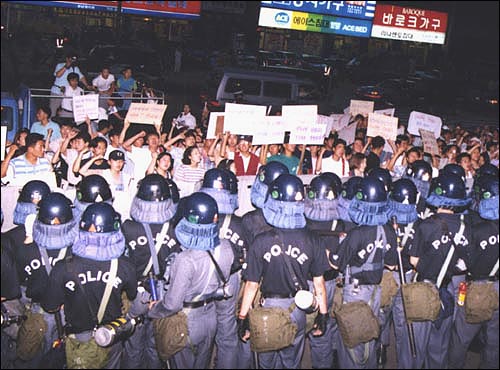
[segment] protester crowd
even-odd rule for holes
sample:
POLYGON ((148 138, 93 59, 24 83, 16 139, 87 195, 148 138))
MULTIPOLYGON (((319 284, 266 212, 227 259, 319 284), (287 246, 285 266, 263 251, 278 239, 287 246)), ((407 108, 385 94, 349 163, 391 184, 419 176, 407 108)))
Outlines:
MULTIPOLYGON (((444 125, 438 140, 439 156, 424 152, 421 140, 400 125, 396 141, 366 136, 366 117, 351 117, 357 126, 354 143, 346 143, 334 130, 325 137, 323 145, 289 144, 252 145, 252 136, 220 132, 215 139, 206 139, 208 111, 198 121, 187 103, 172 124, 155 123, 153 131, 138 130, 108 97, 129 97, 134 88, 128 67, 116 85, 105 68, 93 84, 104 100, 109 116, 76 124, 63 100, 39 108, 30 132, 22 129, 8 146, 1 167, 2 183, 21 189, 13 215, 15 227, 2 235, 2 368, 41 368, 55 359, 59 340, 64 339, 67 368, 166 368, 208 368, 215 351, 215 368, 299 368, 308 336, 313 368, 372 368, 383 365, 388 345, 396 347, 398 368, 458 368, 464 365, 466 352, 475 336, 482 344, 481 367, 498 367, 498 127, 482 126, 467 131, 459 125, 444 125), (431 310, 432 296, 401 296, 400 284, 425 283, 429 294, 437 293, 438 311, 408 319, 411 299, 431 310), (283 309, 287 329, 269 332, 257 324, 259 307, 283 309), (255 176, 250 197, 255 209, 237 217, 239 176, 255 176), (472 289, 485 287, 489 314, 473 321, 472 289), (355 322, 346 318, 348 303, 364 301, 371 316, 364 311, 355 322), (308 314, 297 298, 300 291, 311 291, 316 302, 308 314), (114 206, 116 199, 131 199, 129 214, 125 220, 114 206), (261 335, 270 335, 266 342, 282 342, 274 347, 263 348, 261 335), (395 332, 396 343, 388 341, 391 325, 395 332), (302 175, 312 175, 312 180, 304 185, 302 175), (463 282, 471 290, 464 294, 463 282)), ((69 84, 52 94, 71 97, 79 82, 88 84, 69 59, 55 70, 56 81, 64 76, 69 84)))

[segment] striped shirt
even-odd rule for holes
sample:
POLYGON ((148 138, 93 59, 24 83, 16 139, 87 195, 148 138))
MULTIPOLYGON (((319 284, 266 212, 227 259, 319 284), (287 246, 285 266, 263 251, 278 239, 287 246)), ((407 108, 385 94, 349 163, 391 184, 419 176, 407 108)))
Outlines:
POLYGON ((51 163, 45 158, 38 158, 36 164, 32 164, 26 159, 26 155, 22 155, 11 160, 9 164, 6 177, 2 180, 5 182, 10 182, 10 185, 24 186, 28 182, 32 180, 41 180, 45 182, 55 180, 51 163))
POLYGON ((197 182, 203 179, 205 173, 205 169, 201 168, 193 168, 188 165, 182 164, 174 171, 174 181, 178 180, 186 182, 197 182))

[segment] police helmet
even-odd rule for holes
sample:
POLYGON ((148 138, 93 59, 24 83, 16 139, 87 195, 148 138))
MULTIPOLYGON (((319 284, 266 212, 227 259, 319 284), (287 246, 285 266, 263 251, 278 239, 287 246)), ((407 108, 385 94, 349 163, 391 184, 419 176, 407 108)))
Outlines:
POLYGON ((182 217, 192 224, 210 224, 217 223, 218 219, 218 209, 216 201, 210 195, 200 192, 196 192, 186 197, 181 210, 182 217))
POLYGON ((355 194, 356 199, 362 201, 371 203, 384 202, 387 200, 387 194, 384 183, 380 180, 378 178, 369 176, 362 179, 358 185, 357 190, 355 194))
POLYGON ((311 200, 332 200, 338 198, 338 190, 336 182, 333 177, 328 175, 326 172, 320 175, 313 178, 307 188, 307 198, 311 200))
POLYGON ((334 173, 330 172, 324 172, 319 175, 326 178, 330 181, 334 183, 337 193, 339 195, 342 189, 342 182, 339 176, 334 173))
POLYGON ((341 194, 343 198, 350 200, 352 200, 356 193, 359 185, 363 178, 358 176, 353 176, 348 179, 342 186, 342 192, 341 194))
POLYGON ((139 185, 138 190, 136 196, 140 199, 145 201, 154 202, 158 202, 166 200, 171 198, 170 188, 165 178, 158 174, 150 174, 141 179, 139 185))
POLYGON ((278 177, 282 174, 288 174, 289 172, 288 168, 280 162, 275 161, 271 161, 265 165, 260 167, 257 174, 257 179, 264 184, 268 185, 278 177))
POLYGON ((175 204, 179 203, 180 198, 180 194, 178 188, 176 184, 173 180, 169 179, 165 179, 169 188, 170 192, 170 195, 172 200, 175 204))
POLYGON ((100 202, 89 205, 82 214, 79 226, 80 230, 91 232, 104 233, 114 232, 120 230, 121 222, 121 217, 110 204, 103 202, 100 202))
POLYGON ((236 176, 233 172, 228 170, 224 170, 227 174, 229 178, 229 189, 231 194, 237 194, 238 192, 238 180, 236 176))
POLYGON ((280 175, 269 185, 268 192, 268 199, 287 202, 295 202, 304 200, 304 186, 302 180, 299 178, 297 176, 285 173, 280 175))
POLYGON ((428 182, 432 179, 432 169, 431 165, 427 162, 423 160, 417 160, 412 163, 408 164, 403 177, 409 177, 420 180, 428 182))
POLYGON ((417 195, 418 191, 416 186, 411 180, 403 178, 398 180, 392 184, 392 188, 390 193, 389 198, 399 203, 416 204, 417 200, 417 195))
POLYGON ((383 168, 377 167, 372 169, 368 172, 368 176, 377 178, 383 182, 384 184, 386 192, 390 191, 392 184, 392 177, 389 171, 389 170, 383 168))
POLYGON ((50 194, 50 189, 48 185, 44 182, 39 180, 33 180, 26 183, 23 187, 18 198, 18 202, 39 204, 37 203, 46 196, 50 194))
POLYGON ((42 223, 48 225, 52 225, 65 224, 69 222, 73 219, 72 203, 67 197, 62 194, 57 192, 54 192, 49 194, 42 199, 39 204, 38 216, 38 220, 42 223))
POLYGON ((110 187, 106 180, 102 176, 98 175, 90 175, 85 177, 78 183, 76 191, 76 195, 78 200, 82 202, 89 203, 99 202, 106 201, 112 199, 112 195, 110 187))
POLYGON ((431 183, 429 195, 435 194, 433 195, 441 196, 446 198, 455 199, 461 200, 466 199, 466 188, 464 180, 458 175, 449 171, 448 173, 441 173, 438 177, 433 179, 431 183))
POLYGON ((498 176, 489 175, 481 176, 481 181, 479 182, 476 190, 480 200, 489 199, 499 195, 499 181, 498 176))
POLYGON ((227 171, 218 168, 214 168, 205 172, 204 178, 203 179, 202 188, 207 188, 221 190, 230 190, 230 181, 229 176, 227 171))
POLYGON ((450 163, 446 165, 441 169, 440 174, 441 175, 453 174, 465 179, 466 176, 465 171, 460 165, 450 163))
POLYGON ((477 176, 482 176, 489 175, 494 176, 498 178, 499 174, 499 168, 490 163, 488 163, 483 165, 482 165, 477 172, 477 176))

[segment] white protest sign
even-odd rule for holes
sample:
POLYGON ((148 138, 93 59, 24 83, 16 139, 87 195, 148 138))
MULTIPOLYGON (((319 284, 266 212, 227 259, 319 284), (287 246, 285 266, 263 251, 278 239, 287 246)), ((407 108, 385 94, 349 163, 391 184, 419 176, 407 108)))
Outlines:
POLYGON ((282 116, 265 116, 260 120, 256 121, 252 127, 253 131, 253 138, 252 143, 253 145, 276 144, 280 144, 284 142, 284 134, 287 129, 285 121, 282 116))
MULTIPOLYGON (((289 144, 305 144, 310 142, 311 136, 317 136, 317 134, 312 134, 312 129, 317 123, 317 105, 296 105, 292 106, 282 106, 282 114, 287 126, 287 131, 290 131, 290 137, 289 144)), ((325 123, 318 124, 323 130, 322 134, 324 139, 325 123)))
POLYGON ((393 117, 395 113, 395 108, 387 108, 389 109, 375 110, 374 109, 374 113, 381 114, 382 114, 393 117))
POLYGON ((7 135, 7 131, 8 127, 6 126, 1 126, 1 139, 0 143, 1 145, 1 161, 3 161, 5 157, 6 145, 7 135))
POLYGON ((332 130, 338 131, 343 128, 347 126, 349 124, 350 116, 349 114, 332 114, 330 115, 331 121, 330 120, 329 125, 326 129, 326 135, 327 137, 332 130))
POLYGON ((433 132, 428 130, 423 129, 419 129, 419 131, 423 145, 424 149, 424 152, 426 152, 433 155, 439 155, 439 150, 436 139, 433 132))
POLYGON ((162 123, 163 116, 168 105, 157 104, 137 103, 131 103, 127 114, 125 119, 132 123, 136 123, 149 124, 153 125, 156 123, 162 123))
POLYGON ((368 117, 368 121, 367 132, 366 136, 372 136, 370 137, 380 136, 386 139, 396 140, 397 134, 398 122, 398 118, 384 115, 383 114, 369 113, 368 117))
POLYGON ((217 118, 220 117, 224 117, 225 112, 211 112, 209 117, 209 121, 207 130, 207 134, 206 138, 208 139, 212 139, 217 137, 217 132, 218 134, 217 127, 217 118))
POLYGON ((352 124, 346 127, 345 127, 338 131, 338 137, 346 141, 347 145, 349 145, 353 143, 355 138, 356 128, 357 124, 352 124))
POLYGON ((252 127, 257 121, 262 122, 262 118, 266 116, 267 106, 242 104, 230 103, 226 103, 225 108, 224 131, 228 131, 232 134, 252 134, 251 129, 252 127))
POLYGON ((366 117, 369 113, 373 113, 374 107, 374 102, 372 101, 355 100, 351 100, 350 102, 350 106, 349 111, 350 115, 354 117, 358 114, 361 114, 366 117))
POLYGON ((409 118, 408 123, 408 132, 413 135, 419 135, 419 129, 427 130, 433 132, 436 138, 440 137, 441 131, 442 121, 440 117, 427 114, 422 112, 412 111, 409 118))
POLYGON ((99 94, 86 94, 88 95, 74 96, 72 101, 73 107, 73 113, 75 122, 84 122, 87 116, 92 120, 98 119, 99 115, 99 94))

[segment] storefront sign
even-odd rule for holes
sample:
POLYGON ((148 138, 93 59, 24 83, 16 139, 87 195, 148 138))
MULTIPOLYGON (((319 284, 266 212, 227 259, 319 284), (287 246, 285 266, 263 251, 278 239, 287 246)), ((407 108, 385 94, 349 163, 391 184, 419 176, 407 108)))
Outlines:
POLYGON ((288 29, 315 32, 337 34, 342 35, 362 37, 370 37, 371 31, 371 21, 316 14, 285 10, 266 8, 260 8, 259 26, 288 29))
POLYGON ((282 9, 296 11, 315 13, 337 16, 365 19, 373 19, 375 11, 376 1, 261 1, 261 5, 265 7, 282 9))
POLYGON ((419 42, 439 44, 444 44, 446 35, 447 23, 447 13, 428 10, 402 7, 391 5, 382 5, 378 4, 376 10, 371 35, 373 37, 419 42))

